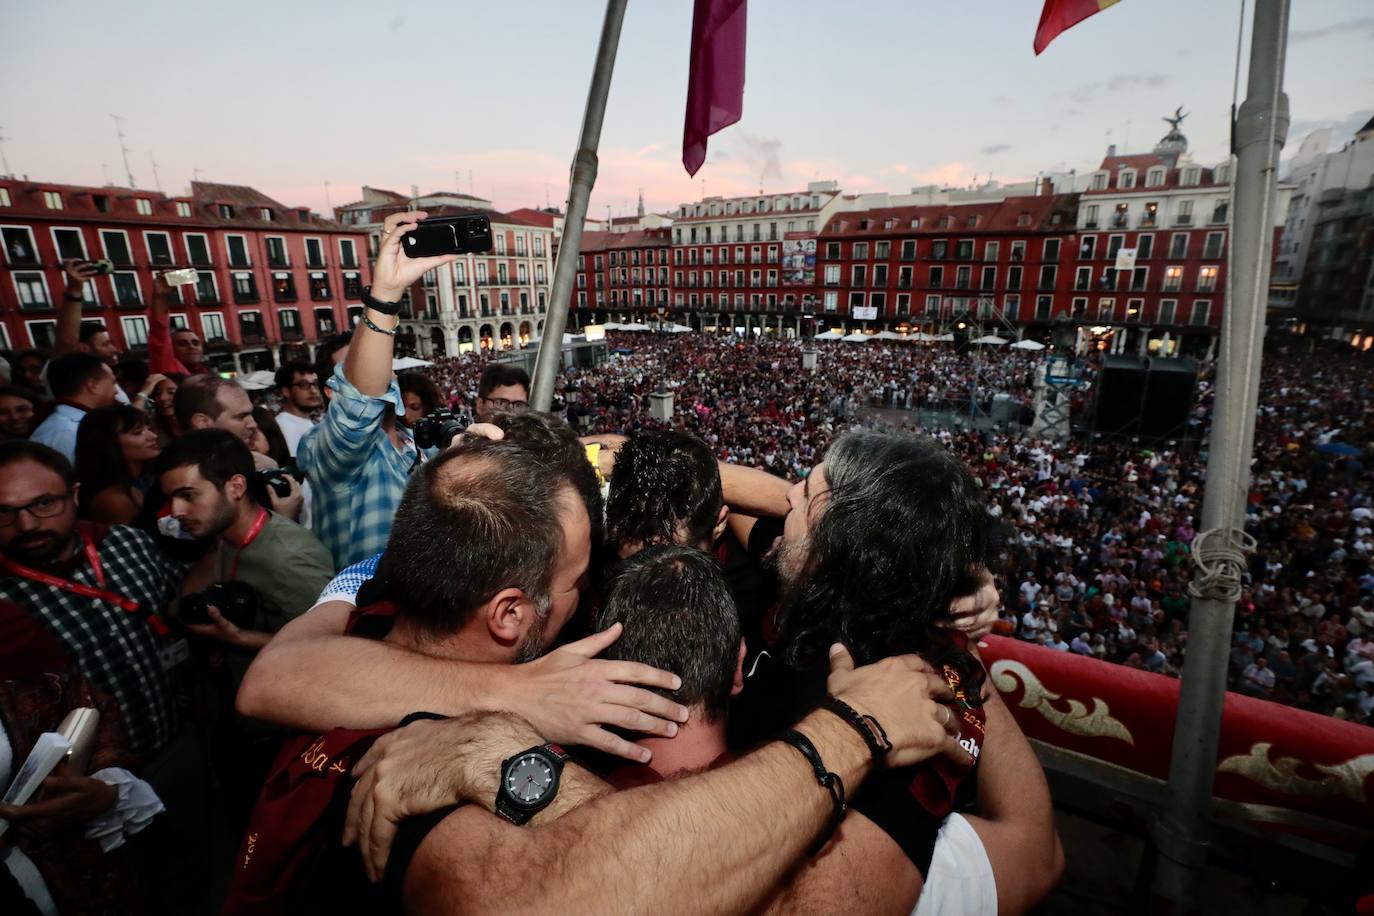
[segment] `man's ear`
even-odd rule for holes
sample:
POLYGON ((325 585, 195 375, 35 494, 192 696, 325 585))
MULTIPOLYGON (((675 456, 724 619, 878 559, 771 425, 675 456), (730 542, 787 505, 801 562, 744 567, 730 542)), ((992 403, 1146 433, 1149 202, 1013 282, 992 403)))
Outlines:
POLYGON ((224 486, 224 492, 230 499, 235 501, 243 499, 248 490, 248 482, 246 477, 241 474, 237 474, 228 479, 224 486))
POLYGON ((746 655, 746 645, 745 640, 741 638, 737 659, 737 663, 731 690, 731 696, 737 696, 742 692, 744 685, 744 678, 743 667, 746 655))
POLYGON ((190 419, 190 426, 194 429, 205 429, 214 427, 214 421, 209 415, 202 412, 193 413, 190 419))
POLYGON ((713 531, 713 543, 718 542, 724 534, 727 527, 729 512, 728 506, 723 504, 718 515, 718 518, 713 531))
POLYGON ((478 609, 478 614, 485 622, 490 637, 502 646, 514 647, 519 645, 532 624, 537 612, 536 604, 519 588, 512 587, 501 590, 478 609))

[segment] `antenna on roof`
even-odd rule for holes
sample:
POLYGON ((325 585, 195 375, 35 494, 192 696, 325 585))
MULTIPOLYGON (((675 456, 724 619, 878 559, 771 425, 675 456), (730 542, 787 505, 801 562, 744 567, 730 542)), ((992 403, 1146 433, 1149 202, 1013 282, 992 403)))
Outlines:
POLYGON ((159 193, 163 192, 158 171, 158 167, 151 149, 149 152, 149 156, 154 179, 155 188, 159 193))
POLYGON ((0 169, 3 169, 2 175, 9 177, 12 175, 6 158, 4 154, 3 147, 4 142, 7 138, 0 134, 0 169))
POLYGON ((474 186, 473 181, 473 173, 471 169, 469 171, 469 196, 475 196, 474 186))
POLYGON ((126 137, 122 129, 122 122, 126 119, 111 113, 110 117, 114 120, 124 165, 126 170, 126 176, 129 189, 136 189, 136 185, 131 170, 128 157, 129 151, 126 144, 126 137))
POLYGON ((330 182, 326 179, 323 183, 326 202, 331 220, 333 217, 333 210, 332 203, 329 192, 330 182))
POLYGON ((101 166, 105 186, 111 186, 112 182, 110 180, 108 169, 108 164, 102 161, 101 166))
POLYGON ((200 174, 201 170, 197 167, 193 169, 193 182, 199 182, 200 178, 200 174))

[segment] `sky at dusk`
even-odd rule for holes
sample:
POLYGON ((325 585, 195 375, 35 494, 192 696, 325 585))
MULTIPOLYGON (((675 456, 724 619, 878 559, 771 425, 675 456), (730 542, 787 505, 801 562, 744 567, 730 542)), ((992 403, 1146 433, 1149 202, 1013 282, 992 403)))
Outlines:
MULTIPOLYGON (((0 59, 0 133, 12 172, 63 183, 125 182, 112 114, 122 115, 137 187, 153 188, 152 154, 165 192, 183 193, 197 168, 202 179, 255 186, 285 204, 325 208, 356 199, 362 184, 408 192, 457 189, 491 199, 498 209, 563 204, 604 10, 603 3, 568 0, 379 3, 146 0, 120 4, 65 0, 59 3, 5 3, 0 13, 6 48, 0 59)), ((1125 0, 1059 37, 1039 59, 1030 51, 1041 0, 862 2, 753 0, 749 5, 747 79, 743 120, 712 139, 707 163, 693 180, 680 165, 692 5, 691 0, 632 0, 626 17, 601 144, 599 175, 589 215, 631 213, 641 187, 649 210, 665 211, 702 196, 795 190, 816 179, 836 179, 846 191, 905 191, 914 185, 1031 179, 1041 170, 1094 169, 1108 144, 1147 151, 1168 128, 1159 118, 1181 105, 1190 113, 1183 126, 1195 158, 1209 165, 1225 157, 1240 0, 1125 0)), ((1293 116, 1287 153, 1312 128, 1334 126, 1338 144, 1374 114, 1374 5, 1368 0, 1296 0, 1285 81, 1293 116)))

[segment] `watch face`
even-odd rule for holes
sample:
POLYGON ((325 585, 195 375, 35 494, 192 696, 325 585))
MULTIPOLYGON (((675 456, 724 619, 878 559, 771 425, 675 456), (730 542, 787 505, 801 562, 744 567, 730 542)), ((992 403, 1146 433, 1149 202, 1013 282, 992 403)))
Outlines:
POLYGON ((527 753, 515 759, 507 769, 505 780, 505 789, 509 796, 521 803, 530 804, 537 803, 544 799, 555 783, 555 773, 547 760, 542 755, 527 753))

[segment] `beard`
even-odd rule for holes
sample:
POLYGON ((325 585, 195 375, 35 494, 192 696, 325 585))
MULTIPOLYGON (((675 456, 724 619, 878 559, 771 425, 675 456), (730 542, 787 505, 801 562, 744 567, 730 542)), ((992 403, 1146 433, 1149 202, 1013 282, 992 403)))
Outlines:
POLYGON ((763 558, 764 565, 776 573, 784 594, 791 592, 800 583, 805 569, 809 544, 809 537, 805 537, 797 542, 787 542, 781 536, 763 558))
POLYGON ((541 658, 545 651, 544 636, 547 626, 549 613, 547 609, 541 613, 536 613, 534 620, 518 647, 514 662, 520 664, 541 658))
POLYGON ((3 549, 4 554, 19 564, 29 566, 49 564, 61 558, 72 544, 72 532, 62 533, 40 529, 17 535, 3 549))

